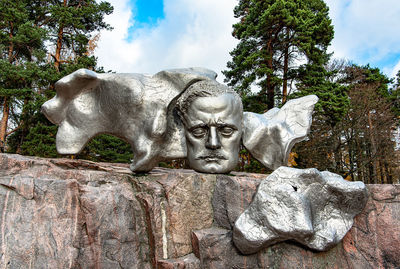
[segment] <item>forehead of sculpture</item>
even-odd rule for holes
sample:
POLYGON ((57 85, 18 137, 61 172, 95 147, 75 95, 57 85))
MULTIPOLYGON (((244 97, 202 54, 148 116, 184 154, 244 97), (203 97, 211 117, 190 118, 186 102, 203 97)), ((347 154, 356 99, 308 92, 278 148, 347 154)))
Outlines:
POLYGON ((205 112, 216 113, 227 110, 232 111, 234 110, 235 104, 236 103, 234 98, 233 95, 229 94, 224 94, 214 97, 199 97, 195 100, 194 100, 189 108, 191 110, 196 110, 205 112))
POLYGON ((206 123, 220 122, 220 121, 233 124, 234 123, 241 124, 242 116, 242 106, 232 94, 226 93, 215 97, 199 97, 194 100, 189 107, 186 116, 187 121, 194 123, 200 121, 206 123))

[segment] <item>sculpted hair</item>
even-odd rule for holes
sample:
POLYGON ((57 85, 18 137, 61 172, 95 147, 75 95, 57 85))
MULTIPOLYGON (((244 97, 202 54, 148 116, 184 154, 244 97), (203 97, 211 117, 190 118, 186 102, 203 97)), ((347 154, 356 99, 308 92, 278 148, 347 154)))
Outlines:
POLYGON ((228 87, 213 80, 203 80, 190 85, 177 100, 177 106, 178 112, 182 120, 186 114, 187 111, 193 101, 199 97, 217 97, 224 94, 232 94, 234 97, 238 105, 238 109, 243 110, 242 102, 240 96, 234 91, 228 87))

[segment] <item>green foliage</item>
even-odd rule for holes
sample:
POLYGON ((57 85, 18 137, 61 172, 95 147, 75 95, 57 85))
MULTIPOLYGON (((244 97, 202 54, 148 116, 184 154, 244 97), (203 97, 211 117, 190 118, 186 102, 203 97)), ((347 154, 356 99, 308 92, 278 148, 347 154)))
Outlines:
POLYGON ((325 67, 319 64, 310 63, 302 66, 298 71, 298 82, 296 85, 298 90, 288 98, 295 98, 312 94, 318 95, 319 100, 315 107, 315 113, 314 117, 319 117, 324 120, 328 124, 333 126, 341 120, 349 108, 348 86, 335 80, 334 78, 338 71, 337 70, 327 71, 325 67))
POLYGON ((400 120, 400 70, 399 70, 396 76, 395 80, 395 84, 391 87, 389 91, 390 93, 390 97, 393 102, 393 108, 392 106, 393 111, 399 120, 400 120))
POLYGON ((52 126, 45 125, 39 121, 38 123, 31 127, 22 144, 21 143, 21 148, 20 153, 24 155, 36 156, 45 157, 60 157, 56 150, 55 137, 56 139, 57 126, 52 125, 52 126))
POLYGON ((133 156, 130 146, 128 143, 114 136, 103 134, 97 136, 90 141, 86 146, 82 152, 78 156, 78 158, 88 159, 88 160, 105 162, 124 163, 130 163, 133 156))
MULTIPOLYGON (((104 21, 104 16, 110 14, 113 9, 110 4, 106 2, 73 0, 66 1, 62 0, 35 0, 31 1, 23 0, 12 1, 6 0, 0 0, 0 50, 1 54, 0 63, 0 107, 9 104, 9 117, 1 121, 8 125, 7 131, 14 129, 7 138, 7 151, 21 154, 48 157, 61 157, 57 154, 55 141, 57 126, 49 122, 40 112, 41 105, 55 95, 54 82, 80 68, 86 68, 102 72, 102 68, 96 68, 97 60, 91 53, 88 43, 94 33, 100 30, 112 28, 104 21)), ((128 144, 118 138, 107 135, 101 135, 92 140, 78 157, 98 161, 127 162, 132 158, 132 153, 128 144)))
POLYGON ((273 172, 271 170, 263 166, 260 162, 253 158, 247 149, 245 149, 242 145, 242 147, 239 153, 239 164, 236 169, 236 171, 243 171, 253 173, 263 173, 265 174, 273 172))
MULTIPOLYGON (((228 70, 223 71, 229 86, 233 86, 242 96, 250 95, 251 87, 254 83, 261 88, 259 98, 271 108, 280 102, 275 98, 280 95, 280 89, 282 85, 282 102, 286 101, 288 82, 297 78, 298 67, 296 62, 303 58, 309 63, 322 65, 328 61, 329 55, 325 52, 333 37, 333 29, 328 14, 328 6, 321 0, 240 0, 234 11, 235 17, 241 20, 233 25, 233 36, 239 40, 237 47, 231 52, 232 60, 227 63, 228 70)), ((303 72, 309 70, 303 66, 303 72)))
MULTIPOLYGON (((321 170, 328 170, 340 174, 348 180, 360 180, 366 183, 394 183, 399 178, 396 174, 397 158, 394 150, 393 129, 397 123, 394 107, 397 100, 393 90, 388 88, 391 81, 377 68, 372 68, 368 65, 364 66, 359 66, 352 64, 348 64, 336 70, 332 70, 332 73, 341 74, 335 79, 331 77, 328 81, 337 86, 329 91, 325 91, 326 99, 319 100, 320 105, 316 110, 308 140, 296 145, 294 150, 298 155, 296 162, 300 168, 316 167, 321 170), (346 106, 343 110, 336 106, 341 102, 346 106), (344 91, 338 91, 341 87, 344 91)), ((313 87, 305 87, 300 94, 306 94, 313 87)), ((322 93, 316 90, 317 95, 322 93)))

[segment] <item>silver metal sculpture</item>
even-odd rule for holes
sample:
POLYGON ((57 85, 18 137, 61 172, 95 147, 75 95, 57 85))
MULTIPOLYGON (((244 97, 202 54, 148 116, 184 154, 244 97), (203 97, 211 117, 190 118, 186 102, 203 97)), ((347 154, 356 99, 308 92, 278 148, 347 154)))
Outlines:
POLYGON ((287 166, 289 155, 294 144, 303 140, 309 132, 311 124, 314 105, 318 102, 318 97, 314 95, 310 95, 301 98, 290 100, 280 109, 275 107, 263 114, 259 114, 248 112, 244 112, 244 118, 243 145, 251 152, 252 156, 262 163, 265 166, 271 169, 275 169, 281 166, 287 166))
POLYGON ((251 154, 264 165, 276 170, 262 182, 252 203, 238 219, 234 227, 234 243, 243 254, 255 253, 262 248, 281 241, 291 239, 317 250, 325 250, 340 241, 352 225, 353 217, 361 211, 365 204, 367 195, 364 184, 346 182, 338 175, 313 169, 302 170, 285 167, 290 151, 294 144, 304 139, 309 131, 313 109, 318 98, 313 95, 289 101, 281 109, 275 108, 263 114, 244 112, 240 97, 227 87, 215 81, 216 73, 205 68, 189 68, 162 71, 154 75, 132 74, 99 74, 83 68, 63 78, 55 84, 57 95, 42 106, 42 110, 49 120, 59 125, 56 141, 57 151, 62 154, 78 154, 91 138, 100 133, 112 134, 129 142, 133 151, 132 172, 148 172, 162 160, 186 158, 194 170, 207 173, 227 173, 234 169, 237 163, 241 140, 251 154))
POLYGON ((179 113, 184 124, 187 149, 187 159, 191 168, 199 172, 216 173, 227 173, 233 170, 237 166, 243 126, 243 111, 241 99, 236 93, 225 86, 211 80, 203 80, 192 85, 182 94, 177 103, 179 113))
POLYGON ((61 79, 55 84, 56 96, 42 105, 42 111, 51 122, 59 125, 56 141, 57 151, 61 154, 76 154, 80 152, 89 140, 98 134, 105 133, 112 134, 129 142, 132 148, 134 157, 131 169, 136 172, 149 171, 162 160, 186 157, 186 148, 183 131, 173 114, 173 108, 169 107, 176 97, 190 85, 197 81, 208 79, 215 79, 216 73, 210 70, 202 68, 188 68, 162 71, 154 75, 132 74, 99 74, 86 69, 81 69, 61 79))
POLYGON ((251 204, 236 220, 233 231, 233 240, 238 249, 245 254, 251 254, 275 243, 287 240, 294 240, 312 249, 323 251, 328 249, 339 243, 352 226, 354 217, 363 209, 367 201, 367 192, 365 186, 362 182, 352 182, 346 181, 339 175, 325 171, 320 173, 317 169, 298 169, 286 167, 280 167, 261 182, 251 204))
POLYGON ((305 138, 311 125, 311 115, 314 105, 319 99, 315 96, 309 96, 290 101, 280 109, 273 109, 264 114, 244 113, 240 97, 227 87, 215 81, 216 73, 205 68, 189 68, 162 71, 154 75, 132 74, 99 74, 86 69, 81 69, 59 80, 55 86, 57 95, 42 106, 42 110, 48 119, 59 126, 56 141, 57 151, 61 154, 78 154, 89 140, 98 134, 107 133, 121 138, 130 143, 134 157, 130 169, 135 172, 147 172, 163 160, 187 158, 190 166, 196 171, 210 173, 227 173, 233 170, 237 164, 241 138, 245 147, 264 165, 273 169, 286 164, 292 145, 305 138))

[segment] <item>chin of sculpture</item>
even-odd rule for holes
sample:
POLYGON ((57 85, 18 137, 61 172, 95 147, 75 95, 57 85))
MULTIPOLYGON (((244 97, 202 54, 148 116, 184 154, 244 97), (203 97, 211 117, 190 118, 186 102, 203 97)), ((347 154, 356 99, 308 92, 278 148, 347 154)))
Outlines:
POLYGON ((61 154, 78 154, 92 137, 102 133, 115 135, 130 143, 134 155, 131 170, 135 172, 148 172, 161 161, 187 157, 190 166, 198 172, 211 173, 229 173, 237 164, 241 140, 251 154, 265 166, 276 170, 261 183, 252 203, 235 222, 233 233, 234 243, 242 253, 249 254, 275 243, 291 239, 315 250, 325 250, 338 243, 352 226, 353 219, 365 206, 367 195, 365 185, 359 182, 348 182, 338 175, 313 169, 296 169, 285 167, 290 152, 294 144, 306 138, 311 126, 313 108, 319 98, 312 95, 288 101, 281 109, 275 108, 263 114, 243 112, 241 99, 234 91, 215 81, 216 73, 205 68, 188 68, 162 71, 154 75, 134 74, 99 74, 86 69, 81 69, 61 79, 55 84, 56 96, 42 105, 42 110, 48 119, 59 126, 56 141, 57 150, 61 154))

